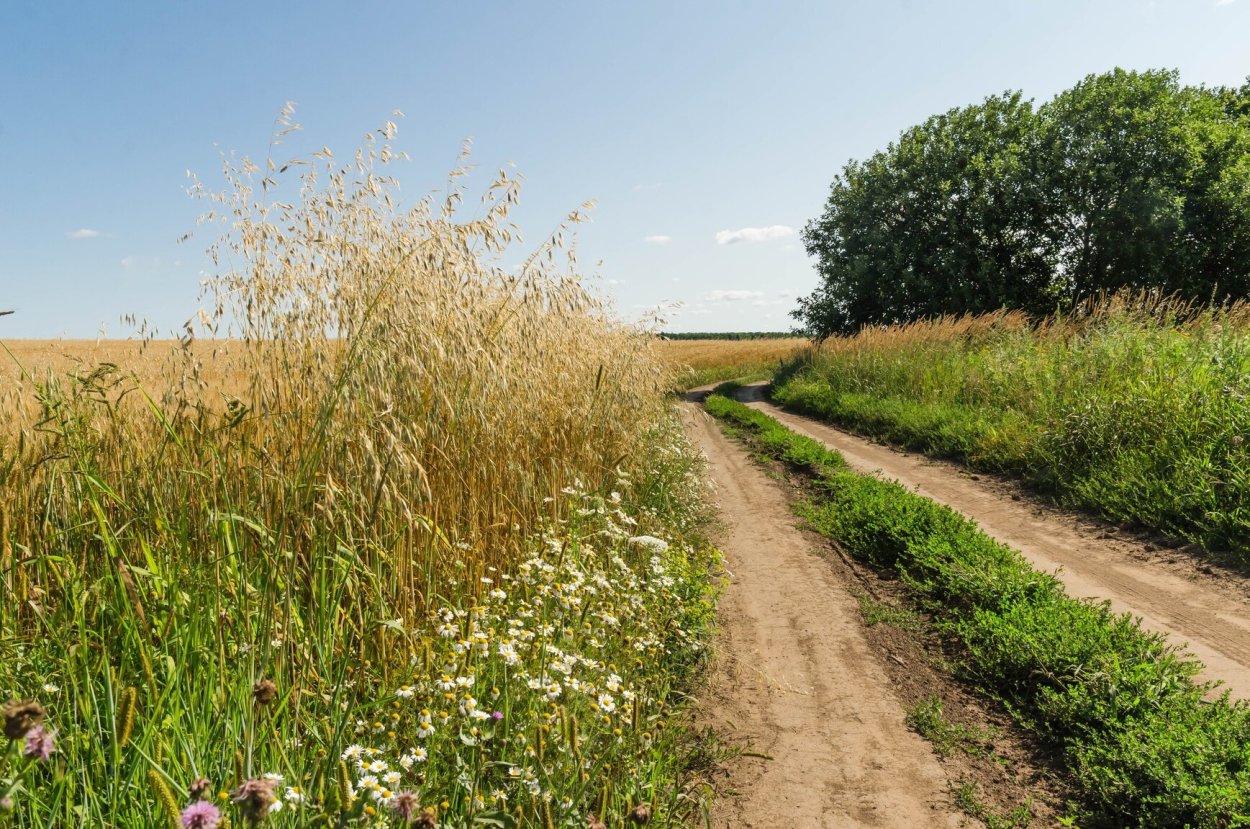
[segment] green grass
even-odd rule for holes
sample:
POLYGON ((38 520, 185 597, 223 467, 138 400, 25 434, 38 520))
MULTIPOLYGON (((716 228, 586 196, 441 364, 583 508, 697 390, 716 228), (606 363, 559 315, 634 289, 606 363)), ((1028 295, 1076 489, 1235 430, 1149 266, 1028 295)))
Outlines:
POLYGON ((1179 654, 1129 616, 1113 614, 1106 605, 1071 599, 1053 577, 1034 570, 1018 553, 992 540, 960 515, 896 484, 848 471, 839 455, 825 449, 823 458, 803 439, 763 413, 719 395, 707 400, 707 410, 737 427, 759 450, 785 461, 792 445, 803 462, 791 465, 813 475, 813 499, 802 510, 814 529, 837 540, 852 555, 899 578, 914 601, 961 643, 967 656, 960 669, 988 693, 1003 700, 1021 722, 1059 750, 1082 797, 1083 825, 1094 827, 1221 827, 1250 825, 1250 710, 1225 698, 1207 701, 1208 687, 1193 681, 1199 665, 1179 654))
POLYGON ((1197 312, 1168 305, 1147 309, 1112 305, 1078 321, 1054 320, 1035 328, 1005 315, 976 320, 942 320, 829 341, 816 355, 791 363, 779 373, 772 398, 786 408, 838 423, 911 449, 963 461, 976 468, 1015 475, 1066 503, 1234 553, 1250 562, 1250 411, 1250 341, 1243 310, 1197 312))
POLYGON ((887 624, 911 633, 919 633, 925 629, 923 621, 915 611, 909 608, 896 606, 884 603, 865 592, 854 592, 855 597, 858 603, 860 612, 866 626, 872 627, 878 624, 887 624))
MULTIPOLYGON (((620 323, 545 244, 518 275, 494 264, 516 231, 506 217, 516 184, 502 176, 486 194, 491 207, 469 219, 455 212, 464 189, 394 207, 389 122, 349 162, 325 152, 261 168, 240 154, 226 163, 227 190, 208 196, 227 229, 213 260, 226 270, 207 282, 204 314, 163 357, 152 340, 131 365, 100 364, 63 375, 25 371, 0 396, 0 693, 43 706, 57 751, 42 758, 46 737, 9 709, 0 748, 0 825, 15 829, 180 827, 182 809, 221 810, 235 828, 406 826, 408 805, 432 811, 441 827, 586 826, 592 813, 615 827, 643 801, 659 826, 686 826, 698 804, 682 775, 707 752, 681 708, 702 658, 717 554, 700 535, 706 510, 700 463, 662 389, 670 372, 652 353, 653 337, 620 323)), ((287 107, 278 138, 294 128, 287 107)))
POLYGON ((939 755, 946 757, 958 750, 976 756, 983 756, 988 753, 994 733, 964 724, 953 723, 945 716, 943 704, 940 697, 932 696, 914 705, 907 713, 906 723, 932 743, 939 755))

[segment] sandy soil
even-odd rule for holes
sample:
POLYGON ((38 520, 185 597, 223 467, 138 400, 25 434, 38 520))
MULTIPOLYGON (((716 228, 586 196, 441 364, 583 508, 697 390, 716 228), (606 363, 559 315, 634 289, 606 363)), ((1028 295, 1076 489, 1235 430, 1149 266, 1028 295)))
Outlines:
POLYGON ((1206 666, 1201 678, 1221 681, 1236 699, 1250 699, 1250 593, 1246 579, 1141 538, 1127 537, 1105 522, 1051 507, 1008 482, 970 473, 960 466, 899 451, 802 416, 788 413, 764 401, 761 384, 744 388, 741 398, 794 430, 841 452, 855 469, 878 472, 975 520, 985 532, 1024 554, 1037 567, 1062 579, 1070 595, 1110 601, 1113 609, 1139 615, 1146 628, 1166 634, 1172 642, 1183 645, 1206 666))
POLYGON ((929 744, 906 727, 903 708, 862 629, 857 604, 797 526, 781 487, 725 437, 707 414, 690 407, 689 431, 708 458, 726 528, 720 539, 730 580, 720 602, 716 666, 703 704, 709 721, 730 745, 745 746, 747 751, 728 762, 728 779, 710 814, 712 827, 957 827, 964 821, 950 801, 945 776, 929 744))

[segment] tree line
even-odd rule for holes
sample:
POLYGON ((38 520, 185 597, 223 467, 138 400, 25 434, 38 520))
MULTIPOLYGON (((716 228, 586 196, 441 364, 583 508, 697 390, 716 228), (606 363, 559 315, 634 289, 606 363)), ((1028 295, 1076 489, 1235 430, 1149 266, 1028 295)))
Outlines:
POLYGON ((793 332, 683 332, 679 333, 665 332, 659 335, 661 339, 670 340, 727 340, 731 341, 769 339, 781 339, 790 338, 795 336, 793 332))
POLYGON ((906 130, 897 141, 863 161, 850 160, 833 182, 823 214, 806 225, 802 239, 817 263, 821 284, 792 313, 807 333, 816 337, 852 333, 865 325, 898 323, 941 314, 979 313, 1006 307, 1042 314, 1061 309, 1088 295, 1125 288, 1160 291, 1203 302, 1250 296, 1250 80, 1240 88, 1183 86, 1176 71, 1115 71, 1086 78, 1039 107, 1016 91, 989 97, 979 104, 953 109, 906 130))

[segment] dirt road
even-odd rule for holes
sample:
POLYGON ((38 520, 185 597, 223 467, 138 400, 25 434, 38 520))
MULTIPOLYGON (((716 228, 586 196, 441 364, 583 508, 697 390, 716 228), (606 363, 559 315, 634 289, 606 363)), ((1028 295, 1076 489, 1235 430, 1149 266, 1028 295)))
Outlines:
POLYGON ((716 670, 703 706, 710 721, 732 746, 746 742, 753 756, 741 755, 729 763, 729 780, 712 813, 712 827, 957 827, 963 823, 950 801, 944 776, 929 744, 906 728, 902 706, 893 694, 885 672, 863 635, 856 600, 840 585, 797 526, 782 490, 736 445, 727 440, 707 414, 691 406, 688 412, 688 429, 709 460, 718 501, 728 528, 720 540, 731 579, 720 602, 716 670))
POLYGON ((1115 538, 1113 528, 1094 520, 1046 506, 1014 492, 1010 485, 984 478, 975 478, 956 465, 897 451, 811 419, 788 413, 764 401, 761 384, 744 387, 740 398, 796 431, 839 451, 854 468, 884 475, 975 520, 985 532, 1024 554, 1038 569, 1058 575, 1070 595, 1109 600, 1113 609, 1141 616, 1144 627, 1166 634, 1173 643, 1183 644, 1206 665, 1203 678, 1221 680, 1236 699, 1250 699, 1250 595, 1244 578, 1207 571, 1178 555, 1162 553, 1137 539, 1115 538))

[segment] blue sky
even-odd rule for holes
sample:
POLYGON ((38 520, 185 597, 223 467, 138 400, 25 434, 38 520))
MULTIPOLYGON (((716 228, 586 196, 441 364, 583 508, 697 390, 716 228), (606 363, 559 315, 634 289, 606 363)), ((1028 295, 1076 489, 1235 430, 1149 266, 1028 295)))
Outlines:
POLYGON ((187 169, 216 186, 220 147, 263 157, 276 113, 286 99, 295 100, 305 146, 350 151, 395 108, 405 111, 398 142, 414 159, 398 170, 404 193, 415 196, 441 186, 465 136, 473 136, 478 185, 509 161, 527 178, 517 219, 533 244, 587 198, 598 202, 577 243, 583 267, 600 273, 622 316, 631 318, 660 303, 683 303, 667 314, 670 330, 785 330, 793 300, 816 283, 797 231, 821 210, 831 178, 849 158, 865 157, 926 116, 1012 88, 1040 102, 1088 74, 1113 68, 1177 68, 1186 83, 1240 85, 1250 73, 1250 0, 1092 0, 800 2, 410 2, 69 2, 2 0, 0 15, 0 307, 19 311, 0 320, 3 337, 124 336, 134 330, 121 317, 130 313, 170 330, 194 313, 208 235, 178 245, 203 207, 185 195, 187 169))

